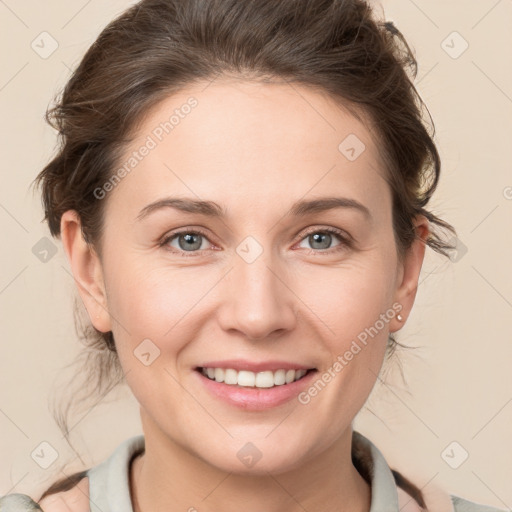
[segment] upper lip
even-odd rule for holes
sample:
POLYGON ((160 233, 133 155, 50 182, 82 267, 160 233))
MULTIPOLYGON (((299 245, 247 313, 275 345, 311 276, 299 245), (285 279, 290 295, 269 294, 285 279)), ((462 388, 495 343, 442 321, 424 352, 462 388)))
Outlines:
POLYGON ((303 369, 305 370, 314 369, 314 367, 298 363, 272 360, 268 361, 257 362, 238 359, 236 360, 208 361, 198 366, 198 368, 214 368, 233 369, 238 371, 242 370, 251 371, 255 373, 266 371, 276 371, 280 369, 284 369, 286 370, 293 369, 298 370, 303 369))

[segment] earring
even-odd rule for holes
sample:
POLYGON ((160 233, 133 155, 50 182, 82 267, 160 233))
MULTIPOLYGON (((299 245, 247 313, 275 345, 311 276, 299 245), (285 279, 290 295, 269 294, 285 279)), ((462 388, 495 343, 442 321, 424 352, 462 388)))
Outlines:
POLYGON ((400 314, 397 315, 397 320, 400 321, 404 320, 403 319, 402 315, 400 314))

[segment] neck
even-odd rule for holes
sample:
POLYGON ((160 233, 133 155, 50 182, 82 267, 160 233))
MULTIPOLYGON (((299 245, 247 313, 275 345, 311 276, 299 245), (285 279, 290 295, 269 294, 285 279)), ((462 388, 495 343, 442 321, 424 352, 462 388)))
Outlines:
POLYGON ((371 492, 370 487, 352 464, 351 453, 352 430, 348 429, 332 447, 293 470, 280 474, 249 475, 225 472, 213 466, 166 438, 166 443, 157 442, 152 436, 145 436, 146 442, 145 452, 133 460, 130 472, 130 484, 134 512, 147 512, 153 510, 186 510, 190 512, 211 512, 221 510, 225 512, 259 512, 263 510, 270 512, 327 512, 366 512, 370 510, 371 492))

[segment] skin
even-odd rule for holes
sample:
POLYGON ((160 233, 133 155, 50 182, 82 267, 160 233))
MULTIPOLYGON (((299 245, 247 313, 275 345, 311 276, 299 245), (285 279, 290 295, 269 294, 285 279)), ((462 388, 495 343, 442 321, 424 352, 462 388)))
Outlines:
MULTIPOLYGON (((65 212, 61 224, 63 245, 90 320, 100 332, 112 330, 127 382, 139 403, 147 451, 133 463, 130 478, 135 512, 153 510, 256 511, 369 511, 371 490, 351 462, 352 421, 369 396, 383 362, 388 334, 402 328, 414 302, 425 249, 423 240, 416 240, 401 263, 398 259, 392 227, 391 191, 384 178, 386 172, 374 132, 329 97, 301 86, 218 79, 210 85, 200 84, 167 98, 148 113, 126 155, 141 147, 149 134, 193 95, 199 103, 103 200, 107 202, 101 254, 83 241, 76 212, 65 212), (363 331, 396 303, 401 304, 402 323, 394 318, 305 406, 295 399, 265 411, 245 411, 210 395, 192 369, 206 361, 238 358, 256 361, 275 359, 302 363, 324 373, 363 331), (146 205, 169 196, 215 201, 228 212, 224 220, 162 207, 139 221, 137 217, 146 205), (370 220, 354 208, 338 208, 297 217, 287 215, 294 201, 336 196, 355 199, 370 209, 370 220), (158 240, 180 228, 202 228, 206 235, 193 255, 180 248, 178 236, 162 247, 158 240), (349 134, 355 134, 367 147, 355 161, 349 161, 337 148, 349 134), (264 252, 249 265, 235 250, 248 235, 257 240, 264 252), (325 233, 324 228, 338 228, 355 239, 349 246, 335 236, 320 247, 305 232, 325 233), (147 367, 133 353, 143 339, 151 339, 161 354, 147 367), (245 467, 236 454, 248 442, 255 444, 263 456, 253 467, 245 467)), ((420 238, 426 239, 429 221, 421 216, 414 220, 420 238)))

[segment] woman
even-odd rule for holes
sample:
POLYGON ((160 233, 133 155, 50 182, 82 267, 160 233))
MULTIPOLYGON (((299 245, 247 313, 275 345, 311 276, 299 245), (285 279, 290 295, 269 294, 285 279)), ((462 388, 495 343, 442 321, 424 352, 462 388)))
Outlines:
POLYGON ((437 149, 422 120, 421 102, 406 72, 417 64, 399 31, 391 24, 377 21, 366 2, 335 0, 189 0, 153 0, 139 2, 110 24, 88 51, 49 117, 62 136, 62 148, 38 177, 51 234, 61 238, 79 292, 95 332, 89 343, 99 343, 103 359, 122 372, 139 404, 144 435, 128 439, 104 463, 56 483, 35 503, 24 495, 5 496, 2 510, 86 511, 233 510, 329 510, 359 512, 430 510, 480 511, 495 510, 450 495, 428 502, 419 488, 389 466, 376 446, 351 426, 373 388, 385 358, 395 347, 394 333, 404 325, 413 306, 426 245, 446 256, 451 247, 434 228, 455 229, 425 209, 439 181, 440 163, 437 149))

